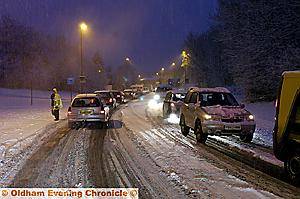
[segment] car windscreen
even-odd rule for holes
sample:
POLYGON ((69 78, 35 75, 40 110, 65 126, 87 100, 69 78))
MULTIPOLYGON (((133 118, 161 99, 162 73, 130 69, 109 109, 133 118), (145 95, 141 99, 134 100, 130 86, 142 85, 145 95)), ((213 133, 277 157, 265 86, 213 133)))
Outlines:
POLYGON ((200 93, 199 98, 202 107, 209 106, 214 106, 218 105, 223 106, 239 106, 238 102, 237 101, 231 93, 225 93, 213 92, 210 92, 206 93, 200 93))
POLYGON ((185 97, 185 94, 183 93, 174 93, 173 97, 173 101, 179 101, 179 100, 183 101, 185 97))
POLYGON ((102 98, 110 98, 110 93, 108 92, 96 92, 97 95, 102 98))
POLYGON ((94 97, 86 97, 84 98, 75 98, 72 104, 72 107, 97 107, 101 106, 101 103, 98 98, 94 97))

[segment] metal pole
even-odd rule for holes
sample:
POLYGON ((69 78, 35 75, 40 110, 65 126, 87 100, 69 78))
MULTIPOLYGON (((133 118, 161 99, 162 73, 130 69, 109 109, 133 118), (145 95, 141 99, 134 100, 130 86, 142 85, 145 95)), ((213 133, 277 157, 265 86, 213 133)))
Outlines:
MULTIPOLYGON (((81 29, 80 32, 80 77, 83 76, 83 34, 81 29)), ((80 93, 82 93, 82 83, 80 79, 80 93)))
POLYGON ((30 88, 30 103, 31 107, 33 104, 33 90, 32 85, 33 87, 32 82, 32 73, 31 75, 30 88))

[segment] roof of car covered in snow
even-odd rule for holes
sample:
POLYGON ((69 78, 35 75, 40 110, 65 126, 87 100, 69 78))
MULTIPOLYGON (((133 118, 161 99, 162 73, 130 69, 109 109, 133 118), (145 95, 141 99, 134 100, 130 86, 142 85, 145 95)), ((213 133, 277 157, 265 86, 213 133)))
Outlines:
POLYGON ((211 92, 226 93, 230 93, 230 92, 227 88, 223 87, 207 88, 192 87, 188 90, 192 90, 200 92, 211 92))
POLYGON ((79 98, 90 97, 98 97, 97 94, 89 93, 85 94, 79 94, 75 96, 75 98, 79 98))

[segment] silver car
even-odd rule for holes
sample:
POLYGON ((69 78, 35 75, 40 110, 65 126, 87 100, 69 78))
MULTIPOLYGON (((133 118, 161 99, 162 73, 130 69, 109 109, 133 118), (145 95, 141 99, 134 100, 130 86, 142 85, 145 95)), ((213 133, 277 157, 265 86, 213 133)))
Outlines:
POLYGON ((244 105, 238 103, 230 91, 225 88, 194 88, 190 89, 185 98, 184 103, 181 107, 180 126, 183 135, 187 135, 190 129, 193 129, 198 142, 204 143, 206 140, 208 135, 239 135, 242 141, 247 142, 251 142, 253 138, 253 133, 254 133, 256 124, 254 120, 254 116, 248 111, 245 109, 244 105))
POLYGON ((109 108, 105 103, 98 95, 94 94, 79 94, 73 99, 70 107, 69 107, 67 116, 68 120, 68 124, 71 129, 76 123, 87 122, 97 122, 102 124, 105 126, 107 126, 110 117, 109 108))

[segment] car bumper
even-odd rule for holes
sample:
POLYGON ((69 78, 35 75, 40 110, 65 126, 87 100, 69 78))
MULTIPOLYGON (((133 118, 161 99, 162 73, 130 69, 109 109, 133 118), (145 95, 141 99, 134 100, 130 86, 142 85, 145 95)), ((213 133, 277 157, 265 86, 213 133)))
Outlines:
POLYGON ((68 122, 75 122, 73 123, 78 122, 106 122, 107 120, 104 115, 89 115, 87 116, 68 116, 68 122))
POLYGON ((236 135, 249 134, 253 134, 255 130, 256 125, 255 122, 247 121, 248 122, 232 123, 228 123, 216 121, 206 121, 202 122, 202 131, 207 134, 212 135, 236 135))

